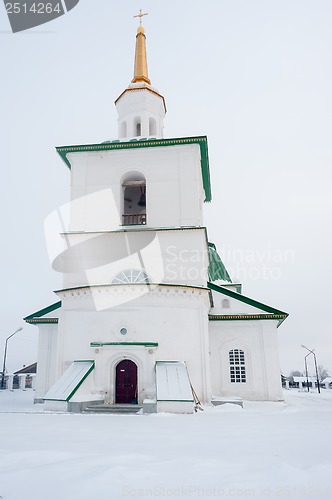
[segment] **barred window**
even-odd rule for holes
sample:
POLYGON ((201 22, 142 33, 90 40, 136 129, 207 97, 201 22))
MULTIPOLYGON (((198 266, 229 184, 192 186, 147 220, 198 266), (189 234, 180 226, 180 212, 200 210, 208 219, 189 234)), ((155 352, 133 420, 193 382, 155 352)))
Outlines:
POLYGON ((239 349, 234 349, 229 351, 230 376, 230 381, 233 383, 246 383, 246 375, 245 358, 244 351, 239 349))

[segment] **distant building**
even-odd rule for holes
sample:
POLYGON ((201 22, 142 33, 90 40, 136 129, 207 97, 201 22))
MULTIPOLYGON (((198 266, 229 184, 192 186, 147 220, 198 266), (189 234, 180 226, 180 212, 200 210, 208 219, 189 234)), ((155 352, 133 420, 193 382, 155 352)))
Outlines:
POLYGON ((322 380, 320 384, 321 384, 322 387, 328 389, 332 389, 332 377, 326 377, 326 378, 322 380))
POLYGON ((37 362, 27 366, 25 365, 19 370, 12 373, 6 373, 4 380, 4 388, 10 390, 15 389, 19 389, 34 388, 34 379, 36 375, 37 369, 37 362))
POLYGON ((25 364, 21 369, 14 372, 14 375, 25 374, 36 374, 37 370, 37 362, 34 363, 27 366, 25 364))
POLYGON ((290 384, 290 380, 289 377, 287 377, 281 374, 281 380, 282 386, 283 388, 287 388, 288 389, 290 384))
POLYGON ((30 390, 33 386, 33 376, 35 376, 37 371, 37 362, 27 366, 23 365, 23 367, 19 370, 15 372, 14 371, 13 384, 13 389, 20 388, 30 388, 30 390), (20 378, 21 374, 26 376, 22 378, 22 382, 20 382, 20 378), (21 386, 23 385, 24 387, 21 386))
POLYGON ((293 382, 292 386, 296 388, 309 388, 313 388, 317 387, 317 378, 308 376, 308 378, 304 376, 294 376, 293 378, 293 382))

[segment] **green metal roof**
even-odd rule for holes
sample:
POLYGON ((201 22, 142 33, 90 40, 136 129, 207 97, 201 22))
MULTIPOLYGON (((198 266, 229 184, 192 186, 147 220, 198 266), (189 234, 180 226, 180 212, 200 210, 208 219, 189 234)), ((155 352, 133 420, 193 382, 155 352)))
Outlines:
POLYGON ((36 324, 39 323, 39 324, 44 323, 58 323, 58 319, 57 317, 53 318, 43 318, 45 315, 56 310, 61 307, 61 301, 60 301, 51 305, 36 312, 22 319, 28 323, 36 324))
POLYGON ((209 315, 210 320, 248 319, 275 319, 279 320, 278 326, 288 317, 288 313, 282 311, 252 299, 236 292, 230 290, 221 286, 216 285, 213 283, 208 282, 208 287, 212 290, 225 295, 262 310, 270 314, 272 316, 262 315, 209 315))
POLYGON ((208 272, 209 280, 212 281, 221 280, 225 281, 230 282, 232 281, 218 253, 214 244, 209 242, 208 244, 209 262, 208 272))
POLYGON ((176 138, 164 139, 133 139, 127 142, 122 142, 118 140, 110 142, 106 142, 98 144, 63 146, 55 148, 68 167, 71 168, 71 164, 67 156, 69 153, 82 152, 109 151, 116 150, 141 148, 158 147, 164 147, 188 144, 197 144, 200 146, 201 158, 201 166, 203 186, 205 193, 205 201, 210 202, 212 198, 211 191, 209 165, 207 136, 199 136, 195 137, 176 138))

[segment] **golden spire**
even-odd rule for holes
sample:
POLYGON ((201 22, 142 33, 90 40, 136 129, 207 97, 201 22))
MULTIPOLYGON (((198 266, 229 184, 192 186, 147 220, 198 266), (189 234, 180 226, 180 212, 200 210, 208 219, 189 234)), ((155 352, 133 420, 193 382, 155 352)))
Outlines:
POLYGON ((140 8, 140 13, 133 18, 138 17, 140 21, 140 25, 137 30, 136 41, 135 57, 134 72, 134 78, 132 79, 132 83, 140 82, 144 82, 150 84, 151 83, 148 77, 147 57, 146 52, 146 38, 144 30, 142 26, 142 17, 149 14, 147 13, 143 14, 140 8))

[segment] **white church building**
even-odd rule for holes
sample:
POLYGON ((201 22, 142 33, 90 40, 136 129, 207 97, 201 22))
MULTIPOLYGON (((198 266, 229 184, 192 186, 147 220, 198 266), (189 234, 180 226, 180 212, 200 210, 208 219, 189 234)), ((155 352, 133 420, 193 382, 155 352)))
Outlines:
POLYGON ((118 117, 118 139, 97 144, 58 147, 57 152, 70 170, 71 198, 67 208, 68 222, 62 222, 52 267, 63 274, 63 287, 55 292, 58 302, 23 319, 39 327, 38 361, 35 402, 45 401, 45 408, 66 411, 82 411, 91 406, 126 405, 145 411, 193 412, 197 403, 210 404, 238 398, 276 401, 282 399, 277 330, 288 314, 241 294, 241 284, 232 283, 203 222, 203 204, 211 201, 208 148, 206 136, 163 138, 163 122, 166 112, 165 99, 151 84, 148 75, 144 27, 137 29, 134 77, 130 84, 115 101, 118 117))

